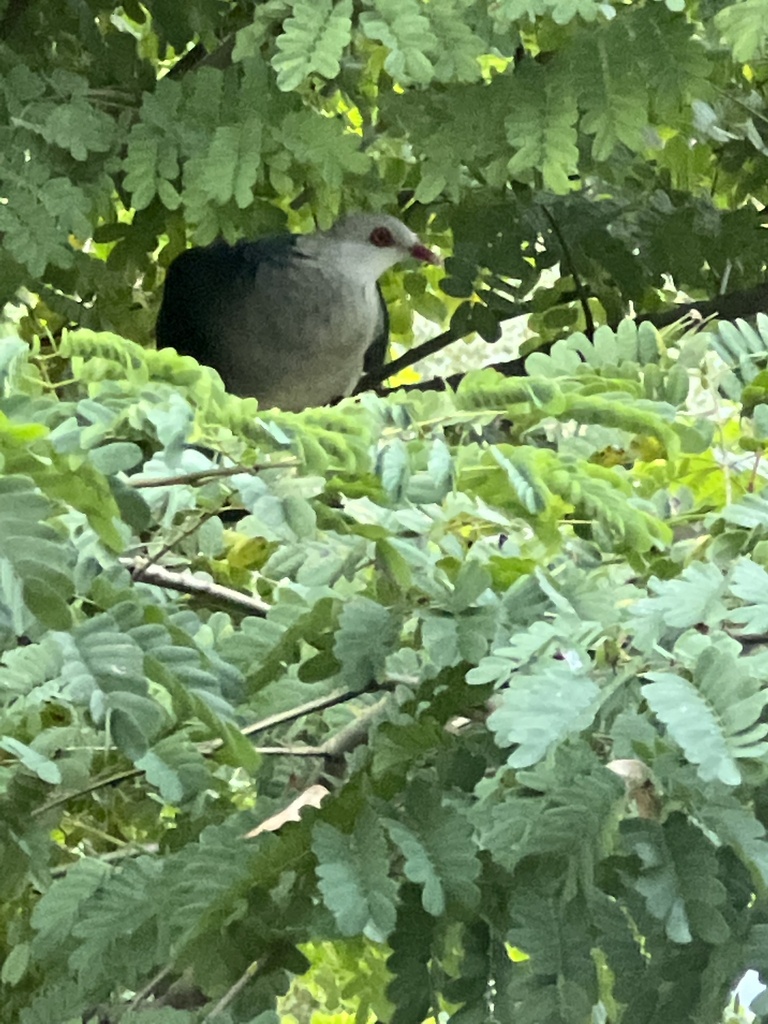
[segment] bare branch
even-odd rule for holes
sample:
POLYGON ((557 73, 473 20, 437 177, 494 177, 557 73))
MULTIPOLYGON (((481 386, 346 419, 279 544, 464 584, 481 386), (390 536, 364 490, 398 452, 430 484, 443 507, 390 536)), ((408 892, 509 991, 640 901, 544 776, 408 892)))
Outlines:
POLYGON ((259 598, 244 594, 231 588, 193 577, 190 572, 177 573, 138 557, 130 558, 120 558, 120 563, 131 570, 134 580, 187 594, 204 596, 238 608, 250 614, 261 617, 266 616, 272 606, 259 598))
POLYGON ((344 754, 349 752, 366 741, 371 727, 390 700, 390 695, 386 694, 377 702, 363 711, 360 715, 323 744, 323 750, 324 756, 337 759, 344 754))
POLYGON ((139 777, 144 774, 142 770, 136 768, 132 768, 116 773, 105 778, 98 779, 76 791, 68 791, 55 797, 30 811, 31 817, 38 817, 57 807, 61 806, 78 797, 84 796, 103 788, 134 778, 139 777))
POLYGON ((393 361, 386 363, 374 373, 367 374, 359 381, 353 393, 374 389, 385 380, 427 357, 441 350, 466 335, 448 329, 441 334, 409 350, 393 361))
POLYGON ((203 1024, 213 1020, 228 1006, 245 987, 256 973, 258 969, 258 962, 252 962, 229 990, 225 993, 212 1009, 210 1013, 203 1018, 203 1024))
POLYGON ((256 746, 253 748, 256 753, 266 756, 284 756, 321 758, 326 756, 326 752, 323 746, 306 746, 256 746))
MULTIPOLYGON (((261 720, 239 729, 243 736, 250 736, 266 730, 276 725, 288 723, 306 715, 337 705, 371 691, 375 687, 368 687, 367 690, 339 691, 261 720)), ((60 794, 43 804, 31 810, 31 816, 37 817, 70 801, 111 785, 117 784, 144 775, 143 770, 134 767, 94 781, 81 789, 60 794)), ((307 748, 307 756, 337 757, 341 743, 340 737, 346 732, 342 730, 338 735, 311 755, 307 748)), ((210 756, 224 745, 223 739, 217 739, 197 744, 197 748, 203 756, 210 756)), ((360 717, 361 721, 368 712, 364 712, 360 717)), ((296 753, 287 749, 284 753, 296 753)), ((351 724, 358 728, 357 721, 351 724)))
POLYGON ((173 965, 167 965, 156 973, 146 986, 137 993, 127 1009, 134 1010, 138 1009, 145 999, 152 995, 157 987, 170 975, 173 969, 173 965))
POLYGON ((262 463, 249 466, 219 467, 166 477, 143 477, 137 476, 126 478, 126 484, 135 488, 150 488, 168 486, 180 484, 195 484, 212 478, 227 477, 242 474, 255 475, 260 472, 269 469, 292 468, 298 466, 298 460, 292 459, 274 463, 262 463))
POLYGON ((710 300, 700 301, 677 305, 666 311, 637 316, 637 322, 649 322, 659 328, 667 326, 690 314, 699 314, 703 320, 713 316, 726 321, 755 315, 759 312, 768 312, 768 283, 762 283, 754 287, 724 294, 710 300))
POLYGON ((277 725, 293 721, 308 714, 329 708, 353 699, 368 691, 364 690, 351 690, 336 692, 309 702, 284 712, 280 712, 263 719, 241 729, 242 735, 251 736, 277 725))
POLYGON ((577 269, 567 240, 555 218, 546 206, 542 206, 543 213, 550 224, 551 228, 561 247, 563 255, 563 261, 572 277, 586 325, 586 334, 590 339, 594 336, 595 328, 594 319, 589 304, 589 296, 577 269))
MULTIPOLYGON (((675 305, 664 311, 638 315, 636 323, 648 322, 659 328, 667 327, 692 314, 703 319, 714 317, 728 321, 753 316, 760 312, 768 312, 768 282, 754 287, 721 295, 714 299, 675 305)), ((381 382, 468 335, 455 333, 450 329, 409 350, 397 359, 384 365, 376 374, 365 375, 356 386, 355 393, 378 388, 381 382)), ((379 390, 383 394, 405 390, 444 390, 446 386, 456 388, 466 374, 462 372, 443 378, 437 377, 418 382, 379 390)), ((525 356, 493 364, 491 368, 495 369, 507 376, 525 376, 525 356)), ((522 305, 513 316, 501 318, 499 322, 503 323, 529 313, 530 309, 522 305)), ((588 308, 581 293, 570 297, 580 301, 586 317, 588 308)), ((554 342, 541 344, 535 351, 547 353, 554 342)), ((620 321, 611 319, 607 325, 615 330, 620 321)), ((591 311, 586 323, 591 323, 591 311)), ((592 331, 597 327, 592 323, 592 331)))

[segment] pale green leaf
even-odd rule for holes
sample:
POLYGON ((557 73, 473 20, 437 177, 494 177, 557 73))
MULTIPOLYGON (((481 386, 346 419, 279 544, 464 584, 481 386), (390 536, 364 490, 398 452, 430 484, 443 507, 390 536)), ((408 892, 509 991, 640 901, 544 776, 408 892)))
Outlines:
POLYGON ((582 672, 572 670, 565 664, 544 662, 534 674, 514 673, 506 690, 501 691, 498 705, 488 719, 488 728, 494 733, 496 742, 501 747, 516 746, 507 758, 511 767, 526 767, 540 761, 554 744, 587 728, 592 721, 598 704, 599 691, 595 682, 582 672))
POLYGON ((433 32, 423 4, 416 0, 368 0, 367 6, 374 8, 360 15, 360 25, 368 38, 382 42, 390 51, 385 60, 385 68, 396 81, 405 85, 411 83, 426 84, 432 80, 435 74, 434 59, 440 49, 438 40, 433 32))
POLYGON ((272 65, 277 72, 277 85, 281 90, 290 91, 299 86, 312 72, 333 80, 339 73, 341 55, 349 43, 351 34, 352 0, 293 0, 291 17, 284 22, 283 31, 276 43, 278 52, 272 59, 272 65))
POLYGON ((322 821, 314 825, 312 847, 316 857, 319 886, 326 904, 332 912, 342 935, 349 936, 363 934, 373 941, 380 942, 385 940, 395 926, 395 906, 396 884, 389 876, 389 861, 383 830, 376 814, 367 807, 357 818, 353 834, 347 835, 322 821))
POLYGON ((762 0, 741 0, 741 2, 732 4, 719 11, 715 17, 715 22, 720 30, 724 39, 731 47, 736 60, 746 62, 763 55, 768 44, 768 11, 762 0))
POLYGON ((0 736, 0 747, 13 755, 30 771, 45 782, 55 785, 61 783, 61 772, 58 766, 49 758, 11 736, 0 736))

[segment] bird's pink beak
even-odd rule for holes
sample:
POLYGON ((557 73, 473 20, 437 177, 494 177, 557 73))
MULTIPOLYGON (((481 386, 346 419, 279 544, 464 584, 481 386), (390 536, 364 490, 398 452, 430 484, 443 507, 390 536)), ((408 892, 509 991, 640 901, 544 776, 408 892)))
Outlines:
POLYGON ((423 262, 429 263, 433 265, 441 265, 442 262, 439 256, 420 242, 414 245, 410 250, 411 255, 417 259, 423 262))

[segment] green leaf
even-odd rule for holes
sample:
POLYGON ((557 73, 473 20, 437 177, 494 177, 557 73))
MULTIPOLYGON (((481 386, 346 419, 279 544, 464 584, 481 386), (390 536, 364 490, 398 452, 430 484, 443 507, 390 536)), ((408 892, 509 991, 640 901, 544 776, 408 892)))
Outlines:
POLYGON ((16 986, 22 979, 27 971, 30 955, 30 946, 29 942, 23 942, 14 947, 9 953, 4 962, 0 971, 0 980, 5 985, 12 987, 16 986))
POLYGON ((185 202, 191 203, 190 192, 200 192, 200 201, 208 201, 223 205, 233 200, 240 209, 247 207, 253 200, 253 190, 259 176, 262 144, 263 126, 259 119, 253 118, 235 125, 224 125, 217 127, 205 154, 187 162, 185 169, 185 202))
POLYGON ((451 897, 470 907, 479 905, 480 892, 475 883, 480 873, 480 863, 477 858, 471 829, 463 817, 453 808, 442 804, 433 787, 421 780, 410 786, 405 800, 409 816, 408 823, 391 820, 384 820, 384 827, 405 858, 404 872, 409 881, 423 886, 422 903, 425 910, 437 918, 445 912, 447 899, 451 897))
POLYGON ((383 942, 394 928, 396 917, 395 906, 396 884, 389 876, 389 860, 381 824, 372 809, 366 807, 358 817, 352 835, 346 835, 324 822, 317 822, 313 830, 312 847, 318 862, 317 871, 319 885, 324 901, 333 914, 341 934, 347 936, 363 934, 375 942, 383 942))
POLYGON ((7 476, 0 481, 0 564, 5 564, 5 571, 0 573, 0 597, 13 611, 16 633, 23 633, 29 624, 24 608, 48 628, 65 629, 71 625, 70 602, 74 594, 73 570, 75 559, 75 548, 44 520, 53 518, 56 507, 37 488, 30 479, 20 476, 7 476))
POLYGON ((277 86, 284 91, 291 91, 301 84, 313 71, 331 80, 339 74, 341 54, 350 42, 352 5, 351 0, 293 0, 291 17, 284 22, 283 31, 276 42, 278 52, 272 59, 272 65, 277 72, 277 86))
POLYGON ((567 80, 548 75, 537 64, 523 65, 520 70, 524 72, 519 81, 520 94, 505 122, 508 141, 517 151, 506 167, 510 176, 523 181, 531 180, 533 170, 540 171, 545 188, 557 193, 567 193, 572 187, 569 178, 577 173, 579 158, 576 125, 578 114, 576 99, 567 80))
POLYGON ((768 13, 760 0, 743 0, 719 11, 715 17, 715 22, 727 44, 731 46, 735 59, 742 62, 748 62, 764 53, 768 36, 768 13))
POLYGON ((367 0, 367 6, 374 8, 361 14, 359 19, 361 27, 368 38, 382 42, 390 51, 384 62, 385 69, 400 84, 426 84, 434 78, 435 70, 432 58, 439 50, 439 45, 422 5, 418 0, 367 0))
POLYGON ((203 792, 210 782, 210 775, 203 757, 195 746, 178 736, 169 736, 160 741, 142 757, 135 761, 136 767, 145 773, 148 782, 159 790, 161 796, 166 803, 176 805, 203 792))
POLYGON ((768 604, 765 599, 768 592, 768 571, 760 565, 746 558, 737 561, 732 570, 729 587, 730 592, 744 603, 742 607, 730 610, 729 616, 743 633, 757 635, 768 631, 768 604))
POLYGON ((387 970, 393 977, 387 989, 387 995, 396 1007, 391 1019, 393 1024, 419 1024, 429 1016, 431 985, 430 963, 435 935, 435 921, 424 910, 417 886, 405 884, 402 889, 401 899, 398 906, 397 926, 389 941, 392 952, 387 962, 387 970))
POLYGON ((626 51, 627 42, 622 33, 608 31, 595 33, 582 32, 571 52, 571 80, 579 96, 579 105, 584 111, 580 127, 588 135, 593 135, 592 156, 597 161, 606 161, 620 144, 633 151, 642 151, 647 143, 645 131, 649 119, 647 83, 640 77, 627 74, 626 51))
POLYGON ((511 23, 524 18, 533 20, 537 17, 548 15, 558 24, 567 24, 579 15, 586 21, 593 21, 599 14, 604 13, 601 0, 501 0, 494 6, 493 16, 501 31, 506 31, 511 23))
POLYGON ((485 37, 476 31, 477 27, 466 16, 471 14, 472 0, 444 0, 439 4, 428 5, 425 12, 429 19, 431 28, 437 40, 438 50, 435 65, 435 79, 448 83, 477 81, 481 76, 481 56, 489 50, 485 37))
POLYGON ((523 767, 531 765, 542 759, 554 744, 585 729, 592 721, 597 707, 599 691, 595 682, 582 672, 571 670, 567 665, 542 663, 535 674, 515 673, 510 680, 508 688, 501 692, 498 705, 488 719, 488 727, 495 735, 496 743, 503 748, 515 745, 515 749, 508 757, 508 764, 513 767, 523 767))
POLYGON ((71 103, 60 103, 51 110, 39 130, 46 140, 69 151, 76 160, 85 161, 91 152, 105 152, 111 148, 116 126, 110 116, 81 99, 74 99, 71 103))
POLYGON ((65 656, 62 677, 66 690, 72 699, 88 703, 96 689, 104 694, 125 692, 143 696, 147 691, 147 683, 143 668, 143 653, 135 641, 119 629, 114 619, 108 613, 93 617, 74 629, 70 634, 58 633, 55 638, 65 656))
POLYGON ((643 863, 643 873, 634 885, 646 901, 649 912, 664 923, 669 938, 675 943, 688 944, 694 934, 710 943, 721 944, 728 938, 730 930, 719 909, 726 903, 726 889, 718 877, 717 858, 711 842, 693 825, 678 814, 673 814, 662 831, 647 823, 633 822, 626 830, 628 843, 643 863))
POLYGON ((344 131, 342 126, 335 120, 323 119, 302 111, 289 114, 284 118, 276 135, 276 139, 298 162, 311 169, 311 173, 332 188, 339 188, 347 175, 360 175, 365 173, 370 165, 370 157, 360 150, 360 141, 357 136, 344 131))
POLYGON ((716 779, 726 785, 733 786, 740 784, 742 776, 736 758, 763 757, 768 750, 768 725, 761 724, 760 717, 768 698, 737 664, 731 654, 712 648, 701 653, 695 668, 692 682, 672 672, 648 672, 647 677, 653 681, 641 688, 654 712, 667 727, 670 735, 682 748, 688 760, 697 765, 700 777, 707 781, 716 779))
POLYGON ((350 600, 345 605, 339 617, 339 628, 335 636, 334 653, 342 667, 342 677, 346 684, 362 690, 381 677, 387 655, 398 649, 400 641, 400 620, 395 612, 363 597, 350 600))
POLYGON ((112 692, 105 695, 105 699, 92 701, 92 705, 97 711, 97 715, 106 714, 108 725, 117 747, 121 750, 134 762, 142 759, 153 742, 164 728, 169 724, 169 718, 164 709, 153 700, 134 693, 126 692, 112 692))
POLYGON ((445 909, 445 896, 441 882, 435 868, 431 862, 429 852, 418 836, 400 822, 386 821, 385 826, 390 838, 399 848, 405 859, 404 870, 406 876, 410 881, 423 886, 422 905, 427 912, 436 917, 441 916, 445 909))
POLYGON ((30 922, 37 933, 32 944, 33 955, 38 961, 52 955, 58 947, 67 948, 71 938, 73 927, 82 915, 82 907, 99 889, 109 876, 110 868, 95 858, 85 858, 73 864, 64 877, 56 881, 41 897, 34 907, 30 922))
POLYGON ((636 609, 638 616, 651 618, 667 629, 684 629, 701 624, 708 625, 721 621, 725 614, 723 600, 726 584, 721 572, 713 565, 695 562, 683 570, 677 579, 661 581, 651 578, 648 589, 652 596, 637 602, 636 609))
POLYGON ((60 769, 55 763, 32 748, 11 736, 0 736, 0 747, 15 756, 21 763, 38 777, 44 781, 54 785, 61 783, 62 779, 60 769))
POLYGON ((136 467, 143 458, 143 452, 138 445, 128 442, 113 442, 95 449, 91 452, 91 462, 98 471, 108 476, 121 472, 125 472, 136 467))

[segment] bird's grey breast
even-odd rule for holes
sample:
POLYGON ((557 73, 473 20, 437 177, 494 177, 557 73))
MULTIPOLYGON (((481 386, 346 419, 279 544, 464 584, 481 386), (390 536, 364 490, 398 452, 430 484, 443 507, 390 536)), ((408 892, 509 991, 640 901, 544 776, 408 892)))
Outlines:
POLYGON ((337 267, 294 250, 287 259, 259 261, 252 269, 250 285, 242 289, 237 315, 238 333, 247 335, 251 358, 248 362, 250 372, 237 383, 239 393, 257 394, 263 405, 276 404, 288 409, 323 404, 350 392, 361 375, 365 351, 384 329, 384 312, 376 283, 364 284, 353 276, 342 273, 337 267))

